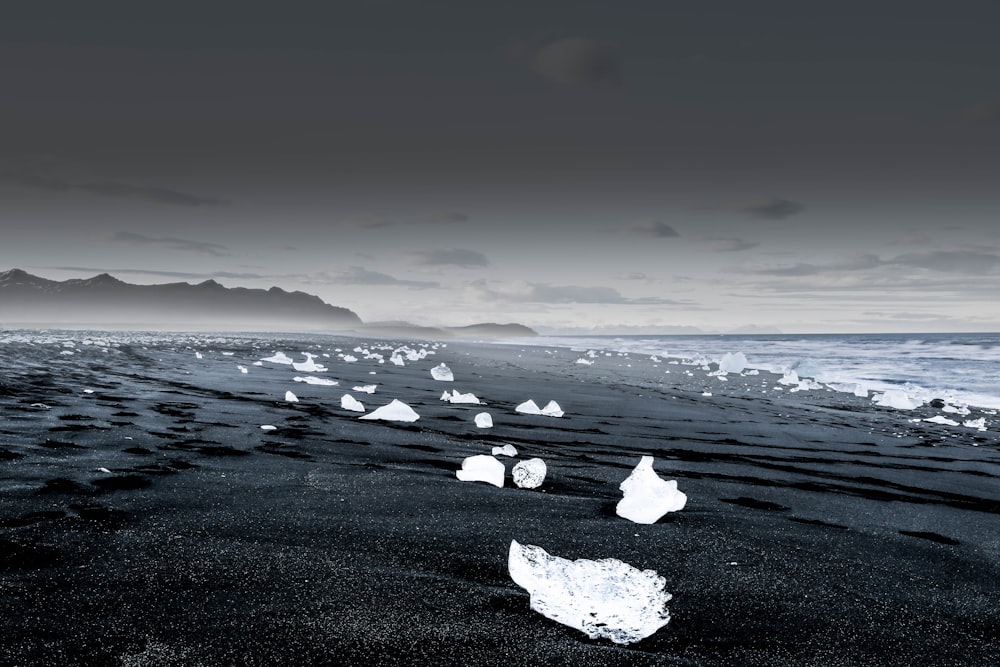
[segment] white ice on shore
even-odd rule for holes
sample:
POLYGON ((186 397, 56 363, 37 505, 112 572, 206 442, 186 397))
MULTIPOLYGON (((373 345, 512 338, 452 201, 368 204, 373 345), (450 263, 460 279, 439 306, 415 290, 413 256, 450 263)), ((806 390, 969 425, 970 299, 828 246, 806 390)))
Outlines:
POLYGON ((338 381, 312 376, 295 376, 292 381, 301 382, 312 385, 331 386, 335 386, 340 385, 338 381))
POLYGON ((377 387, 376 383, 369 385, 361 385, 353 387, 353 391, 355 391, 369 394, 373 394, 377 387))
POLYGON ((493 422, 492 417, 489 413, 484 412, 478 413, 475 417, 475 423, 478 428, 489 428, 493 427, 493 422))
POLYGON ((741 373, 745 368, 747 364, 747 358, 743 352, 727 353, 719 360, 719 370, 725 373, 741 373))
POLYGON ((923 419, 923 421, 936 424, 950 426, 957 426, 960 424, 958 422, 940 415, 932 417, 923 419))
POLYGON ((963 422, 963 426, 968 428, 972 428, 976 429, 980 431, 987 431, 985 418, 980 418, 973 420, 967 420, 963 422))
POLYGON ((896 389, 890 389, 881 394, 876 394, 872 400, 877 405, 903 410, 909 410, 914 409, 922 405, 922 402, 911 399, 904 391, 896 389))
POLYGON ((688 497, 677 489, 677 482, 673 480, 665 481, 658 476, 652 467, 654 459, 652 456, 643 456, 630 475, 618 487, 623 491, 623 497, 616 506, 617 515, 636 523, 652 524, 667 513, 682 510, 688 497))
POLYGON ((575 363, 581 365, 592 365, 595 363, 591 360, 586 358, 578 358, 575 363))
POLYGON ((468 393, 450 392, 446 391, 441 395, 441 400, 449 402, 453 404, 473 404, 478 405, 483 403, 472 393, 468 393))
POLYGON ((462 468, 456 472, 457 479, 463 481, 485 482, 498 487, 504 487, 505 465, 493 456, 487 455, 476 455, 465 458, 462 463, 462 468))
POLYGON ((273 425, 262 425, 261 424, 260 429, 264 431, 272 431, 276 430, 277 427, 273 425))
POLYGON ((311 373, 314 372, 326 372, 328 368, 315 362, 315 356, 309 353, 304 353, 307 361, 301 362, 294 362, 291 364, 294 370, 301 372, 311 373))
POLYGON ((247 374, 249 369, 245 366, 241 365, 237 365, 237 367, 240 371, 243 374, 247 374))
POLYGON ((512 479, 519 488, 527 488, 531 489, 538 488, 544 481, 547 471, 546 465, 542 459, 538 458, 533 458, 528 460, 517 463, 512 470, 512 479))
POLYGON ((609 558, 598 560, 579 559, 574 561, 550 555, 540 547, 521 544, 512 539, 508 559, 508 570, 513 581, 529 593, 531 608, 545 617, 581 631, 593 639, 604 638, 623 645, 638 641, 651 635, 671 620, 666 604, 673 596, 664 590, 666 580, 651 569, 642 571, 621 561, 609 558))
POLYGON ((562 417, 564 413, 559 405, 556 401, 551 400, 546 404, 544 408, 540 408, 533 400, 529 399, 515 407, 515 411, 524 414, 541 415, 553 417, 562 417))
POLYGON ((344 394, 341 398, 341 408, 346 410, 358 412, 365 412, 365 408, 362 403, 349 394, 344 394))
POLYGON ((262 362, 267 362, 288 365, 294 364, 294 360, 281 351, 277 351, 273 356, 261 359, 262 362))
POLYGON ((294 393, 290 391, 286 391, 285 396, 285 401, 288 402, 298 402, 299 399, 297 397, 294 393))
POLYGON ((454 375, 450 368, 442 362, 441 364, 432 368, 430 372, 434 380, 449 382, 454 381, 454 375))
POLYGON ((564 412, 556 401, 550 400, 541 410, 542 415, 553 417, 563 417, 564 412))
POLYGON ((516 448, 510 444, 506 444, 502 446, 494 446, 491 452, 493 456, 499 456, 516 457, 518 453, 516 448))
POLYGON ((419 420, 419 415, 408 405, 396 399, 394 399, 388 404, 380 407, 374 410, 370 413, 359 417, 359 419, 407 422, 413 422, 419 420))

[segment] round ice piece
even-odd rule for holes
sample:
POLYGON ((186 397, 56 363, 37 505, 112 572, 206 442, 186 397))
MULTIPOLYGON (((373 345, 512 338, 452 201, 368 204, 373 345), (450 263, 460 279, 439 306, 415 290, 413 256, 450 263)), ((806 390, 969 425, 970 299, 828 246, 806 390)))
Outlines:
POLYGON ((456 471, 457 478, 462 481, 479 481, 488 483, 498 487, 504 487, 505 465, 494 457, 487 455, 476 455, 464 459, 461 470, 456 471))
POLYGON ((679 491, 675 480, 665 481, 658 477, 652 467, 654 459, 650 456, 643 456, 631 474, 620 485, 624 498, 616 505, 616 513, 620 516, 636 523, 652 524, 667 513, 680 510, 685 506, 687 498, 685 494, 679 491))
POLYGON ((747 357, 741 352, 736 353, 726 353, 721 359, 719 363, 719 370, 726 373, 741 373, 747 365, 747 357))
POLYGON ((344 409, 357 412, 364 412, 365 408, 362 403, 349 394, 344 394, 341 398, 341 408, 344 409))
POLYGON ((450 382, 455 380, 452 371, 443 362, 437 366, 431 369, 431 374, 434 380, 441 381, 445 381, 450 382))
POLYGON ((298 402, 299 399, 297 397, 294 393, 290 391, 286 391, 285 397, 285 401, 288 402, 298 402))
POLYGON ((531 489, 538 488, 543 483, 547 470, 546 464, 540 458, 535 458, 517 463, 512 470, 512 479, 519 488, 527 488, 531 489))
POLYGON ((359 417, 359 419, 407 422, 413 422, 418 420, 419 416, 411 407, 397 399, 395 399, 388 404, 378 408, 370 413, 359 417))
POLYGON ((586 560, 582 559, 572 561, 551 555, 537 546, 520 544, 512 539, 508 559, 508 567, 511 579, 530 594, 530 608, 555 621, 582 631, 592 638, 606 638, 615 643, 625 645, 648 637, 671 620, 666 604, 673 596, 664 590, 666 580, 651 569, 642 571, 617 559, 586 560))
POLYGON ((516 448, 510 444, 506 444, 502 446, 496 446, 492 448, 492 455, 495 456, 501 455, 511 457, 516 457, 518 453, 516 448))
POLYGON ((490 428, 493 426, 493 422, 492 418, 490 414, 486 412, 482 412, 475 416, 475 423, 478 428, 490 428))

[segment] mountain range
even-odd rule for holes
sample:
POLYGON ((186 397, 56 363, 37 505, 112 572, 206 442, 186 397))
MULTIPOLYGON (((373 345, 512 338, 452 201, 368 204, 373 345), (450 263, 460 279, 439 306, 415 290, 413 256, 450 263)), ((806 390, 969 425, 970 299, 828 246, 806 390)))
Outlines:
POLYGON ((192 284, 184 282, 149 285, 130 284, 105 273, 90 278, 56 281, 38 277, 20 269, 0 272, 0 325, 10 327, 86 327, 124 329, 299 331, 357 332, 426 338, 470 337, 487 338, 536 335, 530 328, 515 324, 477 324, 466 327, 420 327, 404 322, 366 325, 353 310, 328 304, 317 296, 298 291, 290 292, 277 287, 268 289, 228 288, 213 280, 192 284))

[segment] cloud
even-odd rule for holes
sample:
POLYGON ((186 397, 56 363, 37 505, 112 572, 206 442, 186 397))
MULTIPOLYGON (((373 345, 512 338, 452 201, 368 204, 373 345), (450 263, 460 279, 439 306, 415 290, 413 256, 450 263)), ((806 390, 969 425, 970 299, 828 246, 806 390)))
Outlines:
POLYGON ((456 224, 468 222, 471 218, 468 214, 460 212, 450 211, 431 214, 424 217, 423 221, 430 224, 456 224))
POLYGON ((737 238, 711 237, 706 237, 701 239, 708 244, 710 250, 721 253, 728 252, 739 252, 756 247, 760 244, 737 238))
POLYGON ((554 285, 543 283, 521 283, 495 288, 490 286, 486 281, 480 280, 469 284, 485 301, 505 301, 522 303, 612 305, 688 305, 690 303, 657 297, 628 298, 621 294, 617 289, 599 286, 554 285))
POLYGON ((256 273, 241 273, 220 271, 204 273, 123 268, 102 268, 71 266, 51 266, 46 268, 50 270, 76 272, 94 275, 104 273, 115 275, 144 275, 171 278, 182 280, 193 280, 202 281, 210 279, 255 280, 273 279, 275 277, 256 273))
POLYGON ((427 266, 456 266, 464 268, 477 268, 489 266, 490 262, 486 256, 476 251, 465 249, 453 248, 455 249, 436 249, 420 251, 411 251, 407 254, 413 256, 416 264, 427 266))
POLYGON ((358 266, 351 266, 334 274, 322 274, 322 278, 313 280, 313 282, 321 282, 327 284, 365 285, 372 286, 402 286, 417 289, 423 289, 440 288, 440 283, 428 281, 415 281, 399 279, 387 274, 371 270, 358 266))
POLYGON ((188 207, 217 206, 225 204, 223 200, 204 197, 161 187, 149 186, 137 186, 115 181, 104 181, 84 183, 73 183, 69 181, 29 171, 0 174, 0 179, 26 187, 53 192, 81 191, 108 198, 129 198, 150 201, 163 204, 188 207))
POLYGON ((976 104, 970 107, 964 112, 963 116, 966 121, 977 123, 987 123, 1000 121, 1000 101, 993 101, 991 102, 984 102, 976 104))
POLYGON ((145 245, 156 245, 183 252, 220 257, 227 256, 231 254, 226 247, 220 244, 194 241, 169 237, 159 238, 150 237, 130 232, 117 232, 111 237, 114 241, 138 246, 145 245))
POLYGON ((764 202, 745 206, 739 209, 740 211, 751 215, 758 218, 772 220, 780 220, 785 219, 800 213, 805 209, 804 205, 800 203, 784 199, 776 198, 764 202))
POLYGON ((736 268, 735 272, 750 274, 789 277, 801 277, 818 275, 823 273, 838 272, 847 272, 873 269, 885 263, 874 255, 867 254, 839 261, 822 264, 796 263, 797 264, 777 265, 748 264, 736 268))
POLYGON ((990 273, 1000 267, 1000 254, 969 250, 961 250, 953 251, 939 250, 922 253, 915 253, 905 254, 892 259, 888 263, 914 268, 918 268, 947 273, 957 273, 973 275, 980 275, 990 273))
POLYGON ((568 85, 587 86, 609 85, 616 86, 621 84, 622 78, 617 45, 609 42, 579 37, 567 37, 541 45, 530 43, 518 43, 508 49, 508 53, 514 61, 547 79, 568 85))
POLYGON ((655 238, 671 238, 680 236, 678 232, 673 228, 665 223, 651 219, 641 219, 620 229, 625 232, 655 238))

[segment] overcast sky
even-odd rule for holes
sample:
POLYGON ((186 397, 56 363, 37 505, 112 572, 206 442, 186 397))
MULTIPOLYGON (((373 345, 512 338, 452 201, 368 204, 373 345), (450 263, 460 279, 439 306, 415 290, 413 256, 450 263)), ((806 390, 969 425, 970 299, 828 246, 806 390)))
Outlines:
POLYGON ((224 285, 300 289, 356 311, 363 319, 452 325, 514 320, 540 328, 663 331, 687 326, 726 331, 755 326, 791 331, 1000 331, 1000 5, 996 2, 831 2, 579 0, 292 2, 106 3, 72 1, 19 3, 0 19, 0 221, 0 270, 18 267, 55 280, 105 273, 136 283, 217 280, 224 285))

